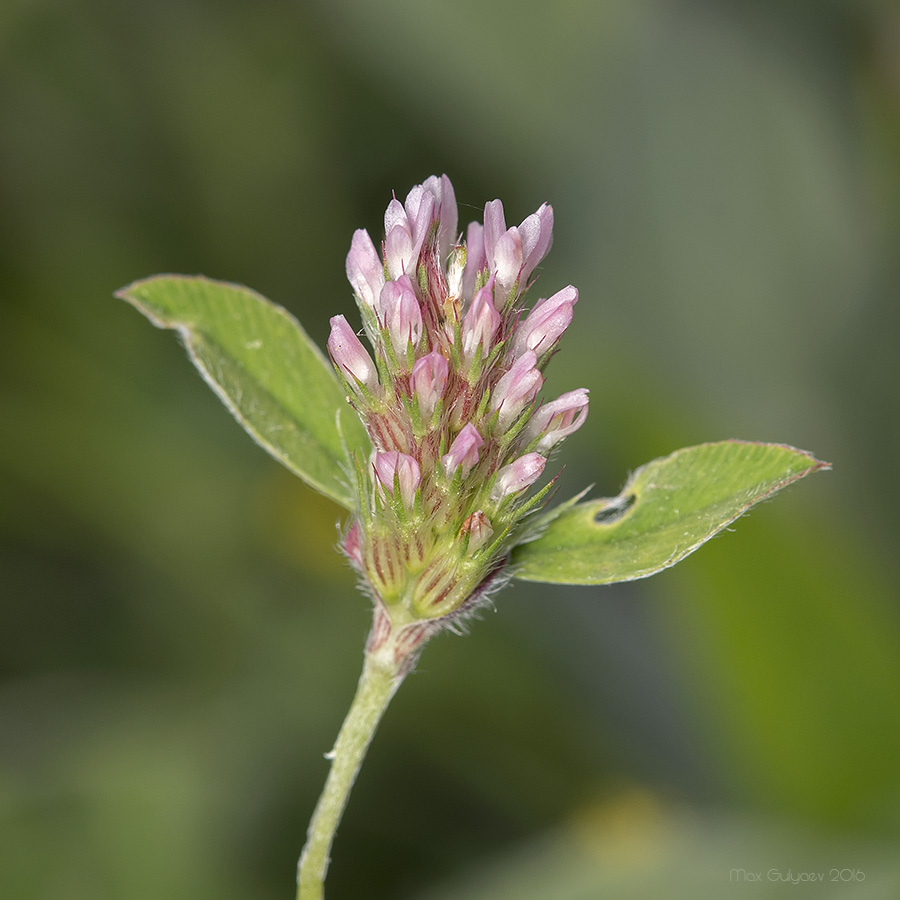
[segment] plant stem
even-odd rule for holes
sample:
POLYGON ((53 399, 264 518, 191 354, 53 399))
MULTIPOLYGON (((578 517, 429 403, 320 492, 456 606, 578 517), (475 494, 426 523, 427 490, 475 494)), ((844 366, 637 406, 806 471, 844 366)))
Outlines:
POLYGON ((326 873, 330 859, 330 850, 351 789, 378 724, 391 699, 401 683, 405 674, 395 663, 392 655, 367 653, 356 693, 331 753, 331 767, 323 790, 310 823, 306 842, 299 861, 297 880, 298 885, 297 900, 322 900, 326 873))

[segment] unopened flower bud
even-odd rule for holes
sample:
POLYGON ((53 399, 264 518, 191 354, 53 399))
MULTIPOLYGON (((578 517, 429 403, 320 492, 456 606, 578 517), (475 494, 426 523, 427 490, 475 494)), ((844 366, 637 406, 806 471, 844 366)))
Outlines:
POLYGON ((495 484, 491 492, 491 499, 497 502, 510 495, 520 493, 529 487, 541 476, 547 460, 537 452, 526 454, 499 470, 495 484))
POLYGON ((534 270, 547 254, 552 243, 553 215, 552 207, 545 203, 534 213, 526 218, 521 224, 518 229, 522 239, 524 259, 520 275, 520 287, 523 287, 534 270))
POLYGON ((398 483, 403 504, 409 509, 413 507, 416 491, 419 485, 421 478, 419 466, 415 459, 408 455, 395 451, 386 451, 375 454, 373 466, 379 488, 392 495, 398 483))
POLYGON ((562 395, 555 400, 542 406, 532 414, 531 418, 522 433, 522 440, 526 444, 540 436, 535 450, 545 455, 554 446, 566 437, 578 430, 585 421, 588 410, 588 391, 584 389, 576 389, 562 395))
POLYGON ((346 262, 346 274, 357 298, 370 309, 377 311, 377 305, 385 280, 383 264, 368 233, 361 228, 354 233, 346 262))
POLYGON ((507 230, 502 202, 498 199, 486 203, 484 211, 483 224, 484 230, 483 235, 485 255, 489 267, 493 269, 494 249, 497 243, 507 230))
POLYGON ((407 220, 414 239, 420 248, 431 227, 439 210, 440 198, 440 189, 430 190, 427 184, 414 186, 407 195, 404 205, 407 220))
POLYGON ((524 260, 522 242, 516 227, 507 230, 502 202, 494 199, 485 205, 484 216, 484 247, 485 257, 489 270, 494 273, 497 294, 501 308, 505 306, 510 292, 518 280, 521 267, 524 260))
POLYGON ((385 215, 385 262, 390 278, 396 279, 405 273, 414 274, 420 250, 432 223, 435 204, 435 196, 420 185, 413 188, 408 195, 404 205, 394 198, 388 206, 385 215))
POLYGON ((423 323, 420 305, 410 276, 404 275, 394 281, 389 281, 385 284, 380 296, 380 302, 382 321, 389 333, 394 351, 401 359, 405 358, 409 344, 418 345, 422 333, 423 323))
POLYGON ((493 410, 499 412, 499 423, 502 430, 508 428, 534 399, 540 389, 543 380, 540 372, 536 367, 536 354, 532 351, 526 351, 499 380, 492 394, 491 406, 493 410))
POLYGON ((494 338, 501 324, 501 318, 493 304, 493 294, 494 278, 493 274, 487 284, 476 293, 463 319, 461 330, 463 351, 464 356, 469 360, 473 359, 479 346, 482 348, 482 359, 490 353, 494 338))
POLYGON ((377 370, 371 358, 343 315, 330 318, 331 330, 327 343, 327 349, 335 365, 351 383, 358 383, 374 390, 378 384, 377 370))
POLYGON ((464 426, 451 445, 447 454, 442 457, 442 464, 448 477, 452 477, 456 471, 460 468, 462 477, 466 477, 479 460, 479 449, 484 446, 485 442, 474 426, 469 423, 464 426))
POLYGON ((578 299, 578 290, 570 285, 548 298, 537 303, 523 323, 519 324, 513 345, 513 355, 518 355, 528 350, 534 351, 538 358, 550 350, 559 339, 571 322, 573 315, 573 307, 578 299))
POLYGON ((486 204, 484 216, 484 238, 485 258, 490 269, 496 273, 497 289, 505 304, 514 285, 520 293, 525 287, 529 277, 548 251, 552 242, 553 215, 552 208, 545 204, 522 222, 520 226, 506 227, 502 203, 497 199, 486 204))
POLYGON ((466 518, 460 530, 460 538, 468 536, 467 552, 474 552, 485 544, 493 534, 493 529, 487 517, 482 510, 478 510, 466 518))
MULTIPOLYGON (((399 222, 386 232, 384 244, 384 256, 386 268, 389 276, 393 279, 413 269, 419 252, 414 246, 412 235, 405 222, 399 222)), ((399 203, 395 200, 391 203, 399 203)))
POLYGON ((441 262, 445 261, 450 250, 452 243, 457 239, 458 213, 454 190, 450 181, 446 174, 440 177, 430 176, 421 186, 434 197, 434 208, 433 217, 438 222, 437 241, 441 262))
POLYGON ((430 418, 438 401, 443 395, 449 372, 449 366, 447 360, 436 350, 418 359, 413 367, 410 379, 410 393, 417 398, 421 414, 424 419, 430 418))
MULTIPOLYGON (((491 267, 495 274, 496 289, 502 305, 506 304, 510 294, 519 281, 524 259, 524 254, 521 238, 516 227, 512 227, 499 237, 488 260, 491 267)), ((519 284, 520 289, 524 286, 519 284)))

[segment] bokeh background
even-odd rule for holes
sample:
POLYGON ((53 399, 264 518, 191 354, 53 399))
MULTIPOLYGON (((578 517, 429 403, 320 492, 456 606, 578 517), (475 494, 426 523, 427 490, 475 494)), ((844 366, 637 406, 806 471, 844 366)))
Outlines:
POLYGON ((11 900, 291 898, 294 867, 333 741, 357 679, 370 611, 334 548, 340 514, 252 444, 193 371, 178 343, 111 295, 121 285, 159 271, 198 273, 248 284, 292 310, 321 345, 332 314, 354 312, 342 267, 354 227, 378 234, 386 201, 434 172, 452 176, 464 224, 497 196, 517 223, 546 199, 556 208, 556 244, 540 275, 544 295, 572 282, 582 291, 575 322, 549 372, 548 392, 590 388, 590 421, 566 446, 561 497, 594 482, 599 495, 616 494, 630 468, 684 445, 729 437, 790 442, 834 463, 834 470, 788 490, 676 568, 645 582, 596 589, 514 585, 464 636, 436 638, 385 717, 336 843, 328 897, 415 900, 900 896, 900 563, 900 390, 900 13, 891 1, 630 0, 488 3, 471 0, 217 0, 6 0, 0 8, 0 852, 0 895, 11 900), (789 882, 803 874, 824 873, 820 885, 789 882))

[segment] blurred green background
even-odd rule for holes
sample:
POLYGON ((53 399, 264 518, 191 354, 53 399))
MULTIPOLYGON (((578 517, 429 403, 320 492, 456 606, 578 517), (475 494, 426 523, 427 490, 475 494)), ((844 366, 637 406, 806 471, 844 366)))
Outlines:
POLYGON ((285 898, 332 743, 357 679, 370 611, 334 548, 340 514, 255 447, 195 374, 178 343, 111 295, 121 285, 159 271, 198 273, 248 284, 292 310, 321 345, 332 314, 354 312, 343 264, 354 227, 379 234, 385 203, 434 172, 452 176, 465 224, 496 196, 516 223, 546 200, 556 208, 555 246, 541 273, 541 293, 577 284, 576 322, 549 371, 548 394, 588 386, 593 408, 587 425, 566 444, 561 497, 594 482, 600 495, 617 493, 629 469, 683 445, 730 437, 790 442, 834 462, 834 471, 791 489, 670 572, 627 586, 585 589, 514 585, 466 636, 436 638, 388 712, 337 838, 328 897, 409 900, 900 896, 900 492, 895 471, 900 443, 900 13, 893 2, 623 0, 595 3, 285 0, 267 2, 7 0, 0 9, 0 535, 0 895, 25 900, 285 898), (815 888, 782 878, 824 872, 815 888))

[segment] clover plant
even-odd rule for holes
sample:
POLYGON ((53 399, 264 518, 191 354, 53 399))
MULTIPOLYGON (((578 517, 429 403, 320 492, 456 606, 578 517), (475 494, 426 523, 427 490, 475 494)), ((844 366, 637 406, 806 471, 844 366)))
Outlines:
POLYGON ((827 464, 791 446, 729 440, 682 449, 634 470, 618 498, 588 500, 582 495, 545 510, 555 458, 562 442, 586 421, 589 391, 581 388, 544 400, 545 371, 572 319, 579 294, 571 284, 528 306, 532 276, 552 245, 553 211, 546 203, 517 226, 507 227, 501 201, 487 202, 482 223, 469 223, 462 241, 454 192, 447 176, 430 178, 387 206, 380 252, 365 230, 354 233, 346 266, 369 349, 343 315, 332 318, 327 346, 330 363, 289 313, 246 287, 198 277, 162 275, 135 282, 118 293, 159 327, 177 330, 202 376, 253 438, 302 480, 346 509, 340 546, 374 609, 358 690, 331 754, 331 768, 298 865, 298 900, 321 899, 333 838, 370 740, 390 700, 429 639, 469 615, 512 579, 568 584, 601 584, 643 578, 677 563, 759 501, 827 464))

